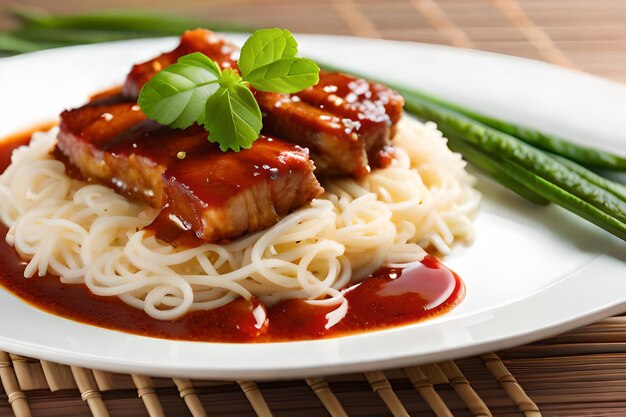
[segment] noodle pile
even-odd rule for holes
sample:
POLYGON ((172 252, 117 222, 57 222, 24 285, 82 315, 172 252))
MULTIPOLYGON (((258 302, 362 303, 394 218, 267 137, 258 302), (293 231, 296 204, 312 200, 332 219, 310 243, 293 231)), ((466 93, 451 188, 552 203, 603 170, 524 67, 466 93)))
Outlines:
POLYGON ((177 319, 189 311, 215 309, 239 297, 256 297, 270 304, 286 298, 301 298, 317 304, 338 306, 329 316, 329 326, 345 315, 346 305, 340 290, 352 281, 365 277, 383 265, 402 266, 421 261, 428 246, 446 255, 453 241, 471 241, 473 234, 472 219, 481 197, 472 187, 473 179, 464 170, 465 164, 459 155, 451 152, 433 123, 422 124, 406 118, 399 125, 394 142, 398 149, 396 161, 389 168, 376 170, 362 180, 342 178, 324 182, 325 194, 280 220, 275 226, 223 245, 207 244, 193 249, 172 247, 142 229, 155 218, 157 211, 142 203, 129 201, 109 188, 73 180, 66 175, 64 165, 49 154, 56 141, 56 131, 35 133, 30 145, 15 150, 10 167, 0 177, 0 220, 10 228, 6 239, 28 263, 24 275, 28 278, 49 273, 59 276, 64 284, 84 283, 96 296, 114 296, 160 320, 177 319))

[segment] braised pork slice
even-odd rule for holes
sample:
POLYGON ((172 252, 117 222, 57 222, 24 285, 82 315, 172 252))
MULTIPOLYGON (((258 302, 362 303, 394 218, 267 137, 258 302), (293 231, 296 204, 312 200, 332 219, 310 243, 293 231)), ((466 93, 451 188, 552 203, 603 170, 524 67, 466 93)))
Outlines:
POLYGON ((222 152, 217 145, 207 141, 207 132, 197 125, 184 130, 174 130, 148 119, 133 101, 103 104, 89 104, 81 108, 62 112, 57 148, 89 180, 106 184, 125 194, 144 201, 152 206, 163 210, 164 215, 180 226, 181 231, 188 230, 204 242, 222 241, 271 226, 283 215, 307 203, 323 191, 313 173, 314 167, 306 149, 269 136, 261 136, 250 149, 237 152, 222 152))
POLYGON ((133 99, 137 99, 141 87, 159 71, 176 62, 179 57, 195 52, 201 52, 215 61, 224 69, 229 67, 237 68, 237 61, 239 54, 239 48, 235 45, 214 33, 203 29, 197 29, 195 30, 185 31, 181 38, 179 45, 172 51, 164 53, 157 57, 146 62, 134 65, 126 80, 123 89, 125 95, 133 99))
MULTIPOLYGON (((310 149, 311 157, 315 162, 318 175, 350 175, 358 177, 368 173, 371 166, 377 167, 379 154, 389 145, 394 132, 394 127, 402 115, 403 100, 401 96, 385 86, 345 74, 321 71, 319 84, 293 95, 256 91, 255 96, 264 115, 264 131, 310 149)), ((179 57, 192 52, 202 52, 223 67, 236 68, 237 47, 212 32, 202 29, 184 32, 178 47, 151 60, 133 67, 126 80, 123 93, 130 98, 136 98, 142 86, 158 71, 175 62, 179 57)))

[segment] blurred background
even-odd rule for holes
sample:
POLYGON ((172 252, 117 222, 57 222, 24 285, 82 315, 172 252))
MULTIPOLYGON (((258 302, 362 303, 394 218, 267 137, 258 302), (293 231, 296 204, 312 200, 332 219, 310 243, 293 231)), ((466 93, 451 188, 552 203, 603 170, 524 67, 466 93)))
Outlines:
POLYGON ((295 32, 335 34, 431 43, 484 50, 536 59, 584 71, 626 83, 626 0, 337 0, 106 0, 22 0, 16 1, 0 0, 0 31, 18 31, 23 24, 11 14, 13 10, 45 11, 55 15, 82 14, 106 11, 132 10, 144 13, 162 13, 168 16, 178 15, 194 20, 190 23, 228 22, 248 27, 285 27, 295 32))

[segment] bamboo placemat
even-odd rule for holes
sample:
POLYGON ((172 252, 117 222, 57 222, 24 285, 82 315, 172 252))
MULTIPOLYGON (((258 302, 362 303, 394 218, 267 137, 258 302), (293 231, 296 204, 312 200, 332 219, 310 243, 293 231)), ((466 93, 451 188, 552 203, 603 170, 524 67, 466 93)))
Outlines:
MULTIPOLYGON (((251 381, 222 382, 156 378, 137 375, 122 375, 62 365, 0 352, 0 416, 169 416, 293 416, 386 416, 561 416, 626 416, 626 317, 620 315, 544 341, 494 354, 402 369, 306 380, 256 383, 251 381)), ((56 13, 75 13, 106 9, 134 8, 172 11, 189 17, 231 21, 263 27, 273 26, 287 27, 296 32, 341 34, 452 45, 532 58, 626 82, 626 0, 400 0, 177 0, 67 0, 52 2, 45 0, 0 1, 0 30, 15 24, 2 9, 11 6, 41 7, 56 13)))
POLYGON ((5 391, 0 391, 0 416, 10 416, 12 410, 16 417, 38 416, 148 416, 153 417, 186 415, 201 416, 347 416, 475 416, 479 417, 496 416, 626 416, 626 316, 617 316, 534 344, 482 356, 398 369, 302 380, 257 383, 250 381, 209 381, 157 378, 138 375, 124 375, 57 364, 0 352, 0 378, 5 391))

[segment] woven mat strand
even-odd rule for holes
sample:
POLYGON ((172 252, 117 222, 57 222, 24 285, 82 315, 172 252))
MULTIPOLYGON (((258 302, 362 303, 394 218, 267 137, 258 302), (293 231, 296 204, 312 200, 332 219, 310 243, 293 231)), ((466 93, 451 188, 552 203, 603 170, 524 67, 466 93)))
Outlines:
POLYGON ((147 415, 157 417, 169 415, 215 416, 317 416, 321 415, 350 416, 489 416, 623 416, 626 405, 626 316, 618 316, 533 344, 483 356, 393 370, 289 381, 256 383, 251 381, 208 381, 156 378, 138 375, 124 375, 57 364, 0 352, 0 374, 3 390, 0 394, 0 416, 79 416, 91 414, 96 417, 147 415))
POLYGON ((471 358, 392 370, 301 380, 257 383, 250 381, 209 381, 157 378, 138 375, 125 375, 62 365, 0 352, 0 416, 77 416, 92 415, 96 417, 147 415, 151 417, 189 415, 195 416, 348 416, 480 416, 525 417, 552 416, 624 416, 626 407, 626 316, 617 316, 534 344, 471 358))
MULTIPOLYGON (((148 415, 152 417, 183 415, 188 412, 195 417, 211 415, 226 416, 272 416, 287 415, 316 416, 326 414, 333 416, 384 415, 402 416, 415 415, 431 415, 445 417, 456 415, 492 416, 490 409, 499 411, 497 415, 521 415, 529 417, 540 416, 537 407, 527 395, 496 354, 488 354, 478 358, 455 362, 451 361, 400 369, 334 377, 258 384, 250 381, 225 382, 154 378, 137 375, 124 375, 61 365, 0 352, 0 374, 6 400, 16 417, 26 417, 34 415, 59 416, 81 416, 90 413, 96 417, 104 417, 117 414, 130 415, 148 415), (140 412, 142 402, 146 412, 140 412)), ((9 415, 8 405, 0 409, 0 415, 9 415)))

